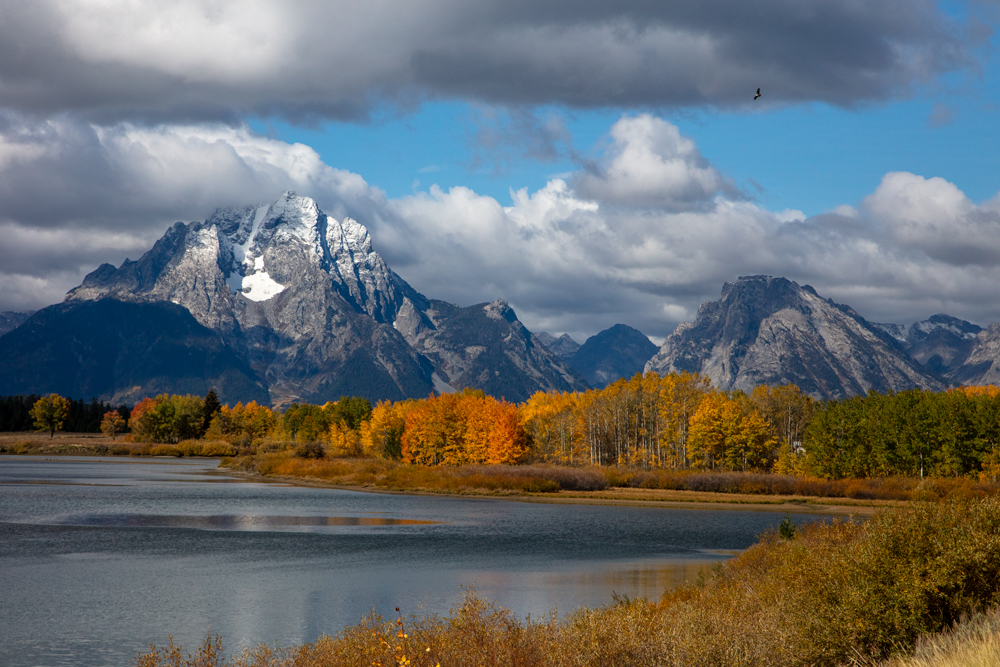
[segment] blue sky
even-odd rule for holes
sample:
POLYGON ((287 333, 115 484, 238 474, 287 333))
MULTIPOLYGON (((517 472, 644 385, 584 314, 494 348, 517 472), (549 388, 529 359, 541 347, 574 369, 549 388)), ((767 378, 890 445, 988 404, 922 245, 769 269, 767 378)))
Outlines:
MULTIPOLYGON (((771 209, 798 209, 811 217, 845 204, 853 206, 872 191, 888 171, 907 171, 929 177, 938 175, 958 185, 974 202, 992 198, 1000 189, 1000 73, 995 62, 988 61, 980 74, 952 77, 952 82, 936 81, 905 99, 860 104, 847 108, 817 102, 794 104, 768 103, 766 89, 762 100, 731 111, 699 109, 657 113, 695 140, 704 157, 735 180, 740 189, 771 209)), ((429 102, 410 114, 378 113, 369 122, 325 122, 316 126, 293 125, 278 118, 250 118, 249 123, 256 131, 290 142, 301 142, 315 149, 327 163, 360 174, 391 197, 400 197, 436 184, 441 187, 466 186, 510 206, 510 188, 537 190, 552 178, 579 168, 562 144, 560 154, 539 160, 516 145, 485 146, 479 132, 496 124, 484 118, 490 111, 469 102, 429 102)), ((557 119, 567 130, 572 148, 584 157, 599 158, 606 146, 609 127, 624 114, 633 114, 646 109, 612 108, 586 111, 551 106, 530 110, 538 120, 557 119)))
POLYGON ((288 0, 201 0, 128 4, 40 0, 8 7, 0 29, 0 310, 35 309, 58 301, 98 265, 141 256, 174 221, 204 220, 219 206, 241 206, 274 199, 286 188, 315 198, 330 215, 355 217, 370 229, 375 248, 395 271, 426 295, 465 305, 505 298, 530 329, 584 338, 621 321, 660 340, 739 275, 767 273, 806 283, 875 321, 910 323, 941 311, 982 324, 1000 320, 1000 130, 1000 73, 996 61, 1000 7, 992 0, 939 3, 929 0, 758 0, 601 1, 597 0, 432 0, 301 3, 288 0))

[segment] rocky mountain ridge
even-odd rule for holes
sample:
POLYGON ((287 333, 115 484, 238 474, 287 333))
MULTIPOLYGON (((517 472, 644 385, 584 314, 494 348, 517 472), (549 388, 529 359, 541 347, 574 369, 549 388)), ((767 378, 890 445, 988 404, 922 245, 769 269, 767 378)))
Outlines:
POLYGON ((2 311, 0 314, 0 336, 1 336, 13 330, 28 320, 35 311, 2 311))
POLYGON ((799 285, 786 279, 767 276, 748 276, 724 285, 719 301, 702 303, 695 322, 682 324, 667 338, 657 354, 646 364, 645 370, 666 373, 673 371, 699 372, 709 377, 716 387, 751 391, 756 385, 793 383, 817 398, 842 398, 874 390, 882 392, 918 388, 941 390, 948 385, 907 355, 899 342, 882 329, 869 323, 851 308, 820 297, 812 287, 799 285))
POLYGON ((886 324, 875 324, 898 341, 909 355, 933 373, 947 377, 950 371, 957 371, 966 361, 976 344, 977 336, 983 329, 977 325, 943 314, 936 314, 925 320, 908 325, 886 324))
POLYGON ((65 306, 104 300, 132 303, 171 303, 181 306, 245 360, 279 406, 294 401, 324 402, 348 394, 395 400, 472 386, 521 401, 537 390, 581 390, 588 385, 536 339, 502 300, 462 309, 422 296, 389 268, 373 248, 367 228, 351 218, 337 220, 321 211, 314 200, 288 192, 271 204, 219 210, 203 223, 175 223, 139 261, 126 261, 119 267, 103 264, 66 295, 65 306))

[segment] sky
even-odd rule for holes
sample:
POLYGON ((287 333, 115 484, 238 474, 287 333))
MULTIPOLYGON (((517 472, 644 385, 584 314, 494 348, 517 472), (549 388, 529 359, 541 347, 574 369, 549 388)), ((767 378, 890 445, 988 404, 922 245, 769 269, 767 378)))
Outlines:
POLYGON ((1000 320, 1000 72, 997 59, 1000 4, 996 0, 938 3, 921 0, 679 0, 387 1, 179 0, 168 4, 131 0, 0 0, 0 310, 30 310, 56 303, 98 265, 139 258, 173 222, 204 220, 218 207, 265 203, 289 189, 314 198, 328 215, 353 217, 370 229, 374 247, 400 276, 428 296, 467 306, 504 297, 530 330, 572 335, 578 342, 616 323, 629 324, 659 342, 739 275, 782 275, 852 308, 871 321, 910 323, 942 311, 984 325, 1000 320))

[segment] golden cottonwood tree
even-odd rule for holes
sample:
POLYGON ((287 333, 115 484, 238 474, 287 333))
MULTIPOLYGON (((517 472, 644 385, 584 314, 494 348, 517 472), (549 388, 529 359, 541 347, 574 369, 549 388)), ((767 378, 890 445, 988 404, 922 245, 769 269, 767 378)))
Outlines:
POLYGON ((53 392, 48 396, 40 398, 35 403, 30 412, 36 429, 50 431, 50 438, 54 437, 55 431, 62 429, 64 421, 68 418, 70 406, 69 400, 53 392))
POLYGON ((660 404, 661 440, 663 447, 672 456, 671 467, 685 469, 690 466, 688 444, 691 420, 702 401, 711 388, 711 384, 707 377, 685 371, 679 374, 672 373, 662 379, 663 385, 660 404))
POLYGON ((104 414, 100 427, 104 434, 115 439, 116 435, 123 432, 126 427, 126 420, 116 411, 109 411, 104 414))
POLYGON ((768 469, 772 452, 778 440, 772 433, 770 426, 745 395, 728 396, 725 392, 713 390, 704 397, 690 421, 689 442, 689 457, 695 466, 704 469, 724 468, 731 470, 768 469))

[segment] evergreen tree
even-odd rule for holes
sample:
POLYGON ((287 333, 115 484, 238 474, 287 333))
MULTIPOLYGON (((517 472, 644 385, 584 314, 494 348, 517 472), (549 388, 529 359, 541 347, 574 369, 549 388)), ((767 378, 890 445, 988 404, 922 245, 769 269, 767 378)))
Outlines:
POLYGON ((213 387, 209 390, 204 399, 204 414, 200 434, 202 437, 206 433, 214 416, 220 412, 222 406, 213 387))

